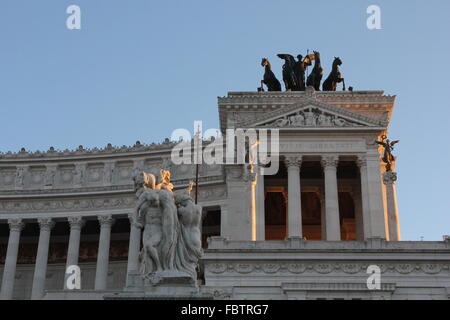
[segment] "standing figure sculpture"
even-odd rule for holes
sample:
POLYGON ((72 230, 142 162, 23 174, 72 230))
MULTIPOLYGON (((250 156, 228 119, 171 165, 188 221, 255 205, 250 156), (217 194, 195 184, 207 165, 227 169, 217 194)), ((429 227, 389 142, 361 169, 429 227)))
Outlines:
POLYGON ((314 51, 314 56, 315 64, 313 69, 310 75, 308 76, 307 81, 307 86, 313 86, 316 91, 320 91, 320 86, 323 75, 323 69, 321 66, 320 53, 316 51, 314 51))
POLYGON ((382 159, 385 164, 386 162, 386 171, 388 172, 392 171, 393 167, 393 163, 395 162, 396 158, 397 157, 393 156, 392 152, 395 148, 393 146, 399 142, 401 140, 396 140, 391 142, 387 137, 388 136, 384 135, 382 137, 382 141, 374 141, 378 144, 384 147, 384 151, 382 159))
POLYGON ((342 65, 342 61, 339 57, 335 57, 333 62, 332 69, 331 73, 330 74, 324 82, 323 85, 323 91, 336 91, 337 85, 341 82, 343 82, 343 91, 345 91, 345 83, 344 78, 342 78, 339 68, 340 65, 342 65))
POLYGON ((263 57, 261 64, 265 69, 264 77, 262 82, 268 87, 268 91, 281 91, 281 85, 279 81, 274 74, 271 69, 271 65, 268 59, 264 58, 263 57))
POLYGON ((285 60, 285 64, 283 66, 283 81, 285 85, 286 91, 292 91, 296 90, 297 86, 298 86, 296 76, 294 71, 295 63, 296 63, 295 59, 292 55, 286 54, 278 54, 277 56, 282 59, 285 60))
POLYGON ((197 272, 196 273, 197 262, 203 254, 201 239, 202 208, 194 203, 193 199, 186 192, 175 196, 175 202, 178 208, 178 217, 180 224, 180 231, 178 239, 177 252, 175 264, 178 270, 188 273, 191 277, 196 278, 197 272))
POLYGON ((294 73, 297 80, 296 85, 294 91, 305 91, 306 86, 305 85, 305 77, 306 67, 311 66, 312 62, 311 62, 314 58, 314 54, 310 54, 305 57, 304 59, 302 55, 297 55, 297 61, 295 62, 294 69, 294 73))

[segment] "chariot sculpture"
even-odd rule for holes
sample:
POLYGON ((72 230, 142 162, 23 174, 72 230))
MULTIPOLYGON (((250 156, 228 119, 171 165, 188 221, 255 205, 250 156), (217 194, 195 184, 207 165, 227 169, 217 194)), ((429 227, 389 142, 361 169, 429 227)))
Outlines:
MULTIPOLYGON (((297 55, 297 60, 291 54, 278 54, 277 56, 285 61, 282 68, 282 75, 283 81, 286 91, 305 91, 307 86, 312 87, 318 92, 320 89, 324 71, 321 64, 321 57, 319 51, 314 51, 313 54, 307 54, 304 58, 301 54, 297 55), (312 61, 315 61, 311 74, 306 79, 305 73, 308 67, 312 65, 312 61)), ((343 78, 339 68, 342 64, 342 60, 338 57, 335 57, 332 65, 332 69, 329 75, 323 83, 322 88, 323 91, 336 91, 338 85, 342 82, 344 92, 346 89, 345 80, 343 78)), ((280 82, 276 77, 272 70, 271 64, 267 58, 263 58, 261 64, 265 69, 264 76, 258 91, 264 91, 264 85, 267 86, 268 91, 282 91, 280 82)))

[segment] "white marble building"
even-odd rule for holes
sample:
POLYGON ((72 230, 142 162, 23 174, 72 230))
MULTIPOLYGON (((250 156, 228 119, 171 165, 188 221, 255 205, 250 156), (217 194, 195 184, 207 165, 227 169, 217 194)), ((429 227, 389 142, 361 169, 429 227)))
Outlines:
MULTIPOLYGON (((274 175, 248 174, 244 165, 201 165, 199 201, 207 215, 203 223, 205 254, 202 260, 202 291, 219 299, 448 299, 450 295, 450 241, 436 242, 401 242, 395 186, 396 175, 385 171, 380 158, 382 150, 373 142, 387 132, 396 97, 384 95, 382 91, 320 92, 308 90, 304 92, 232 92, 218 100, 221 130, 258 128, 279 130, 279 171, 274 175), (368 266, 379 267, 381 286, 377 289, 367 289, 368 266)), ((168 140, 161 144, 127 146, 87 150, 80 146, 77 150, 6 153, 0 154, 0 270, 2 299, 102 299, 104 295, 120 291, 126 286, 126 274, 137 269, 141 230, 129 221, 135 202, 131 176, 137 170, 151 172, 163 168, 171 170, 174 188, 186 188, 195 171, 195 165, 172 165, 170 155, 174 144, 168 140), (65 286, 65 267, 79 264, 82 273, 80 290, 68 290, 65 286)))

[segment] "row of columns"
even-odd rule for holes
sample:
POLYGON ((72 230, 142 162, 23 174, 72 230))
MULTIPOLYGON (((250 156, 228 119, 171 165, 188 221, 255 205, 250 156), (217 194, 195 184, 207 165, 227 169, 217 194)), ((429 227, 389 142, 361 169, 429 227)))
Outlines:
MULTIPOLYGON (((325 239, 329 241, 336 241, 340 240, 340 231, 339 208, 338 197, 337 174, 338 156, 328 156, 321 159, 321 163, 324 169, 325 187, 325 225, 324 229, 325 233, 325 239)), ((303 237, 302 226, 302 215, 300 170, 301 170, 302 156, 285 156, 285 163, 287 168, 288 176, 288 237, 303 237)))
MULTIPOLYGON (((362 219, 364 238, 375 237, 387 238, 384 226, 384 214, 382 206, 381 188, 380 171, 375 166, 378 162, 378 158, 373 157, 373 162, 367 156, 361 156, 356 160, 357 165, 360 169, 361 177, 361 197, 362 219)), ((325 191, 324 193, 323 228, 324 239, 328 241, 341 241, 340 221, 338 195, 337 168, 339 161, 338 155, 321 156, 321 164, 323 168, 325 191)), ((301 188, 300 173, 302 162, 302 156, 298 155, 287 155, 284 160, 287 168, 288 178, 288 217, 287 221, 288 237, 303 237, 302 227, 301 196, 301 188)))
MULTIPOLYGON (((0 300, 7 300, 12 299, 18 254, 20 237, 22 231, 25 224, 21 219, 10 219, 8 222, 10 231, 7 250, 0 293, 0 300)), ((40 228, 40 232, 32 288, 31 299, 41 299, 44 295, 51 230, 55 224, 51 218, 40 218, 38 221, 40 228)), ((106 290, 107 284, 111 230, 114 220, 111 215, 97 216, 100 224, 100 234, 96 269, 95 284, 95 290, 106 290)), ((86 221, 82 217, 77 216, 73 217, 69 217, 70 232, 66 263, 66 268, 73 265, 78 265, 81 231, 86 221)), ((137 225, 133 218, 129 216, 131 223, 129 250, 129 258, 128 269, 135 271, 138 267, 141 229, 137 225)), ((64 283, 64 289, 67 290, 67 274, 64 283)))

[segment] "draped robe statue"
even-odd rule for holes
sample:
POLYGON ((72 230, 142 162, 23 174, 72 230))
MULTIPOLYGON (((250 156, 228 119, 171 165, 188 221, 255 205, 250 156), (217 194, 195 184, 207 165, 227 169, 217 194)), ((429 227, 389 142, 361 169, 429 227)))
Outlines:
POLYGON ((166 273, 190 277, 196 281, 198 261, 203 253, 201 246, 201 229, 202 207, 195 205, 188 192, 175 195, 172 191, 173 186, 170 182, 170 171, 161 170, 158 183, 155 175, 142 172, 133 177, 137 199, 135 214, 136 221, 142 221, 142 224, 138 224, 143 230, 142 242, 143 246, 140 255, 140 273, 144 275, 159 275, 166 273))

